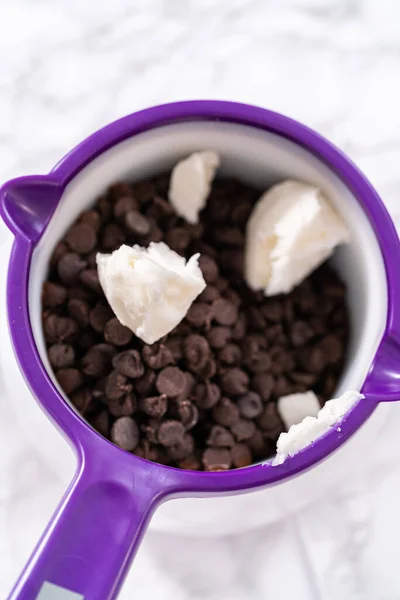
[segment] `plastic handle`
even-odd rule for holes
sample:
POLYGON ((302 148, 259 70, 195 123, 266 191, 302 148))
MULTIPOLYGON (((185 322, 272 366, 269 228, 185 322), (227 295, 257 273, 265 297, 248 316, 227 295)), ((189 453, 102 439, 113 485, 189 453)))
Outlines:
POLYGON ((153 478, 145 473, 147 466, 145 464, 130 472, 131 483, 115 478, 99 478, 90 474, 90 469, 85 468, 76 476, 10 596, 9 600, 83 600, 112 600, 116 597, 131 562, 138 548, 152 513, 160 500, 152 484, 153 478))

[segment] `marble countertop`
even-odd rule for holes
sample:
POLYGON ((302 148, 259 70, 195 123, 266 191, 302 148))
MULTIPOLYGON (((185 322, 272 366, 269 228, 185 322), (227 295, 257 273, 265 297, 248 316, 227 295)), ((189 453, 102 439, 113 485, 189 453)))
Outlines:
MULTIPOLYGON (((99 3, 76 0, 4 0, 0 4, 0 180, 23 174, 47 172, 66 152, 86 135, 112 120, 142 107, 178 99, 203 98, 233 99, 265 106, 298 119, 330 138, 350 156, 368 176, 387 205, 395 221, 400 226, 400 207, 397 196, 400 190, 400 86, 400 3, 396 0, 236 0, 224 2, 213 0, 149 0, 140 3, 127 0, 99 3)), ((130 572, 120 598, 175 600, 276 600, 399 600, 400 594, 398 559, 400 552, 400 467, 400 407, 393 405, 379 439, 372 440, 368 466, 352 484, 285 522, 246 534, 213 540, 184 539, 149 532, 130 572)), ((18 425, 13 405, 20 399, 4 384, 12 357, 0 337, 0 597, 5 598, 68 483, 68 474, 55 474, 32 441, 18 425)), ((5 267, 12 237, 0 224, 0 294, 4 298, 5 267)), ((4 323, 4 301, 0 312, 4 323)))

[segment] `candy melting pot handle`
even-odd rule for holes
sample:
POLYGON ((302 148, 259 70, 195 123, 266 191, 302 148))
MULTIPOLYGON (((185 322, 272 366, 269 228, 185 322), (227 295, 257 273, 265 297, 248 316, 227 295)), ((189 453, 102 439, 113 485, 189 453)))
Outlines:
POLYGON ((155 494, 142 476, 139 481, 128 487, 122 481, 97 480, 86 475, 84 471, 75 478, 10 596, 8 600, 111 600, 117 597, 118 592, 143 535, 155 506, 155 494))

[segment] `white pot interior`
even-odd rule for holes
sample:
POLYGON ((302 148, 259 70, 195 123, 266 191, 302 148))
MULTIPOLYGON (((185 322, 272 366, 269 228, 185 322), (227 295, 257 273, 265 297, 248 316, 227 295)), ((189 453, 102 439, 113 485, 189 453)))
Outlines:
POLYGON ((164 126, 140 134, 117 145, 101 155, 81 171, 69 184, 53 217, 33 255, 29 285, 29 310, 35 340, 43 362, 57 385, 48 360, 41 324, 41 286, 46 276, 49 259, 55 245, 80 212, 89 207, 108 185, 118 180, 136 180, 168 170, 180 159, 197 150, 214 149, 220 153, 222 160, 221 175, 230 175, 257 186, 262 191, 275 182, 288 178, 296 178, 318 185, 331 200, 348 225, 351 232, 351 243, 338 251, 333 260, 347 284, 349 305, 351 316, 351 338, 347 363, 339 384, 338 393, 347 389, 359 389, 363 383, 384 330, 387 312, 387 284, 382 256, 372 228, 365 214, 352 194, 338 177, 316 157, 294 143, 277 135, 251 127, 230 123, 197 121, 164 126))

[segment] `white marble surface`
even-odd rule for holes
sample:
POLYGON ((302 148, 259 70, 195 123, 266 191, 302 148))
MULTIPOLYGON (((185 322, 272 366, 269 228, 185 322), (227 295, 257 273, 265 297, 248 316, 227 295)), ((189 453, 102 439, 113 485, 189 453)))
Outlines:
MULTIPOLYGON (((238 100, 263 105, 302 120, 334 141, 364 169, 400 225, 400 208, 397 197, 400 187, 400 3, 396 0, 201 0, 149 0, 140 3, 126 0, 98 3, 75 0, 3 0, 0 4, 0 180, 27 173, 47 172, 69 148, 101 125, 138 108, 170 100, 206 97, 238 100)), ((210 541, 173 538, 150 532, 140 550, 123 591, 121 598, 161 599, 298 600, 399 600, 398 557, 400 553, 400 442, 399 437, 400 409, 395 405, 379 440, 371 440, 371 455, 358 457, 362 466, 369 465, 347 489, 337 490, 322 503, 286 522, 240 536, 210 541)), ((5 597, 67 484, 67 474, 55 474, 17 424, 12 404, 23 400, 4 392, 8 361, 13 360, 0 343, 0 597, 5 597)), ((0 226, 1 293, 4 297, 4 269, 12 236, 0 226)))

